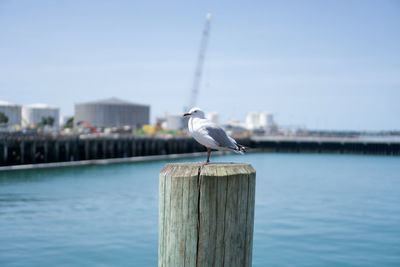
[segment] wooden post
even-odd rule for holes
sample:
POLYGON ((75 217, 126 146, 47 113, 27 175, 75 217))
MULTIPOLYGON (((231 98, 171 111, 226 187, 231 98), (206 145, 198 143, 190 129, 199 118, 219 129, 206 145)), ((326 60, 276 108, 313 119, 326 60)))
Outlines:
POLYGON ((102 153, 103 151, 102 157, 103 159, 107 158, 107 149, 108 151, 107 143, 106 139, 103 139, 102 142, 102 153))
POLYGON ((6 140, 3 144, 4 145, 3 148, 3 153, 4 165, 7 165, 8 161, 8 144, 6 140))
POLYGON ((71 140, 67 140, 65 143, 65 161, 71 161, 70 146, 71 140))
POLYGON ((56 139, 54 142, 54 160, 55 162, 59 162, 60 154, 59 149, 60 151, 60 141, 56 139))
POLYGON ((179 163, 166 165, 160 174, 159 185, 159 234, 158 267, 185 266, 210 266, 249 267, 252 263, 252 245, 253 237, 256 171, 249 164, 231 163, 219 163, 202 166, 202 163, 179 163))
POLYGON ((89 160, 90 158, 90 142, 89 140, 85 140, 84 145, 84 160, 89 160))
POLYGON ((92 155, 91 159, 97 159, 101 158, 98 154, 98 139, 93 139, 92 142, 92 155))
POLYGON ((25 143, 22 139, 20 145, 20 164, 24 164, 25 163, 24 158, 25 160, 25 143))
POLYGON ((136 147, 136 139, 134 138, 135 139, 131 139, 131 145, 132 147, 131 146, 132 152, 132 157, 137 156, 136 147))
POLYGON ((48 159, 49 149, 48 141, 44 141, 44 156, 43 154, 44 160, 43 158, 44 162, 44 163, 48 163, 48 159))
POLYGON ((32 140, 31 143, 31 152, 30 150, 31 156, 31 163, 35 164, 36 162, 36 155, 37 157, 36 152, 37 154, 36 149, 36 142, 37 142, 36 140, 32 140))
POLYGON ((142 154, 143 148, 142 150, 143 146, 143 142, 144 142, 143 140, 145 139, 141 138, 139 139, 137 139, 136 146, 136 156, 143 156, 142 154))
POLYGON ((114 158, 115 156, 115 140, 111 139, 109 141, 109 145, 110 157, 108 158, 114 158))

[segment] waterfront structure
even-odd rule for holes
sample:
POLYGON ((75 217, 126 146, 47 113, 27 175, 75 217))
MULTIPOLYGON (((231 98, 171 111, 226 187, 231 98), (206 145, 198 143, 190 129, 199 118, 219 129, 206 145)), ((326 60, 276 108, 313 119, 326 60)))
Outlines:
POLYGON ((15 126, 21 126, 21 106, 16 104, 5 101, 0 101, 0 126, 2 127, 9 128, 15 126))
POLYGON ((109 99, 101 100, 92 102, 80 103, 75 104, 75 112, 74 121, 75 125, 84 122, 99 128, 107 128, 114 127, 121 128, 127 126, 134 128, 139 128, 146 124, 149 124, 150 118, 150 106, 146 105, 133 103, 115 98, 111 98, 109 99))
POLYGON ((259 115, 259 125, 261 128, 268 129, 274 127, 275 125, 273 114, 268 112, 260 112, 259 115))
POLYGON ((250 130, 254 130, 261 129, 265 130, 270 129, 275 127, 275 123, 274 121, 273 114, 272 114, 268 112, 248 112, 246 116, 246 128, 250 130))
MULTIPOLYGON (((204 152, 205 148, 194 140, 186 137, 158 138, 128 136, 124 135, 119 137, 104 135, 100 136, 92 135, 85 136, 73 135, 32 135, 0 133, 0 166, 5 166, 25 164, 48 163, 110 159, 110 162, 116 162, 116 158, 123 158, 186 153, 204 152)), ((338 137, 334 138, 324 137, 317 138, 313 137, 273 137, 269 136, 258 137, 254 136, 243 138, 237 141, 247 147, 272 152, 338 153, 347 153, 393 155, 400 155, 400 141, 396 139, 385 139, 380 140, 376 138, 364 139, 357 137, 338 137)))
POLYGON ((31 127, 33 128, 42 127, 59 128, 60 114, 59 108, 50 106, 46 104, 30 104, 32 105, 22 106, 22 127, 31 127))
POLYGON ((256 128, 258 128, 259 122, 259 116, 257 112, 249 112, 248 114, 247 112, 245 123, 247 129, 252 130, 256 128))

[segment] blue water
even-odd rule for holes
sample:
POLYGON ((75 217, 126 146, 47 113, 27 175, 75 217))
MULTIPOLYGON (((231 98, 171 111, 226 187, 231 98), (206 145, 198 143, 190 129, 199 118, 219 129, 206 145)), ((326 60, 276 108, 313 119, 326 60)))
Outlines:
MULTIPOLYGON (((214 157, 214 161, 238 161, 251 163, 257 170, 256 208, 253 259, 253 266, 400 266, 400 157, 340 155, 272 154, 251 154, 243 156, 232 156, 214 157)), ((9 172, 0 173, 0 266, 157 266, 158 173, 166 162, 123 164, 42 170, 9 172)))

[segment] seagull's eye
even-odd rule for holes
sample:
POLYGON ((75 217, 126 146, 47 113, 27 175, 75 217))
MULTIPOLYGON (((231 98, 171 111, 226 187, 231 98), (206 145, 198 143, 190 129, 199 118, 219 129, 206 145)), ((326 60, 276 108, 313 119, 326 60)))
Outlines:
POLYGON ((196 113, 197 113, 197 109, 196 111, 193 112, 196 113))

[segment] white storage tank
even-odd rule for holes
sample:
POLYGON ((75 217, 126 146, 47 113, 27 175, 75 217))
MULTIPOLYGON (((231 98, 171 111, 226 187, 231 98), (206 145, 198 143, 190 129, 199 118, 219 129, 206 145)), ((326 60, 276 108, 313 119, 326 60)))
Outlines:
POLYGON ((246 127, 247 129, 252 130, 258 128, 259 128, 259 119, 260 117, 258 112, 248 112, 246 116, 246 123, 245 121, 246 127))
POLYGON ((37 128, 35 127, 45 126, 53 128, 58 128, 59 126, 60 117, 59 112, 59 108, 54 107, 44 104, 30 104, 32 105, 22 106, 22 123, 23 127, 32 127, 37 128))
POLYGON ((74 121, 75 125, 81 122, 85 122, 95 127, 106 128, 114 127, 121 128, 127 126, 135 128, 139 128, 146 124, 149 124, 150 118, 150 107, 151 106, 133 103, 115 98, 101 100, 92 102, 80 103, 75 104, 75 110, 74 121))
POLYGON ((274 121, 273 114, 268 112, 261 112, 259 115, 259 121, 260 127, 265 129, 268 128, 273 127, 275 125, 274 121))
POLYGON ((21 126, 21 106, 16 104, 5 101, 0 101, 0 127, 6 127, 21 126))
POLYGON ((267 129, 275 126, 274 118, 272 113, 266 112, 249 112, 246 117, 246 128, 251 130, 260 129, 267 129))

